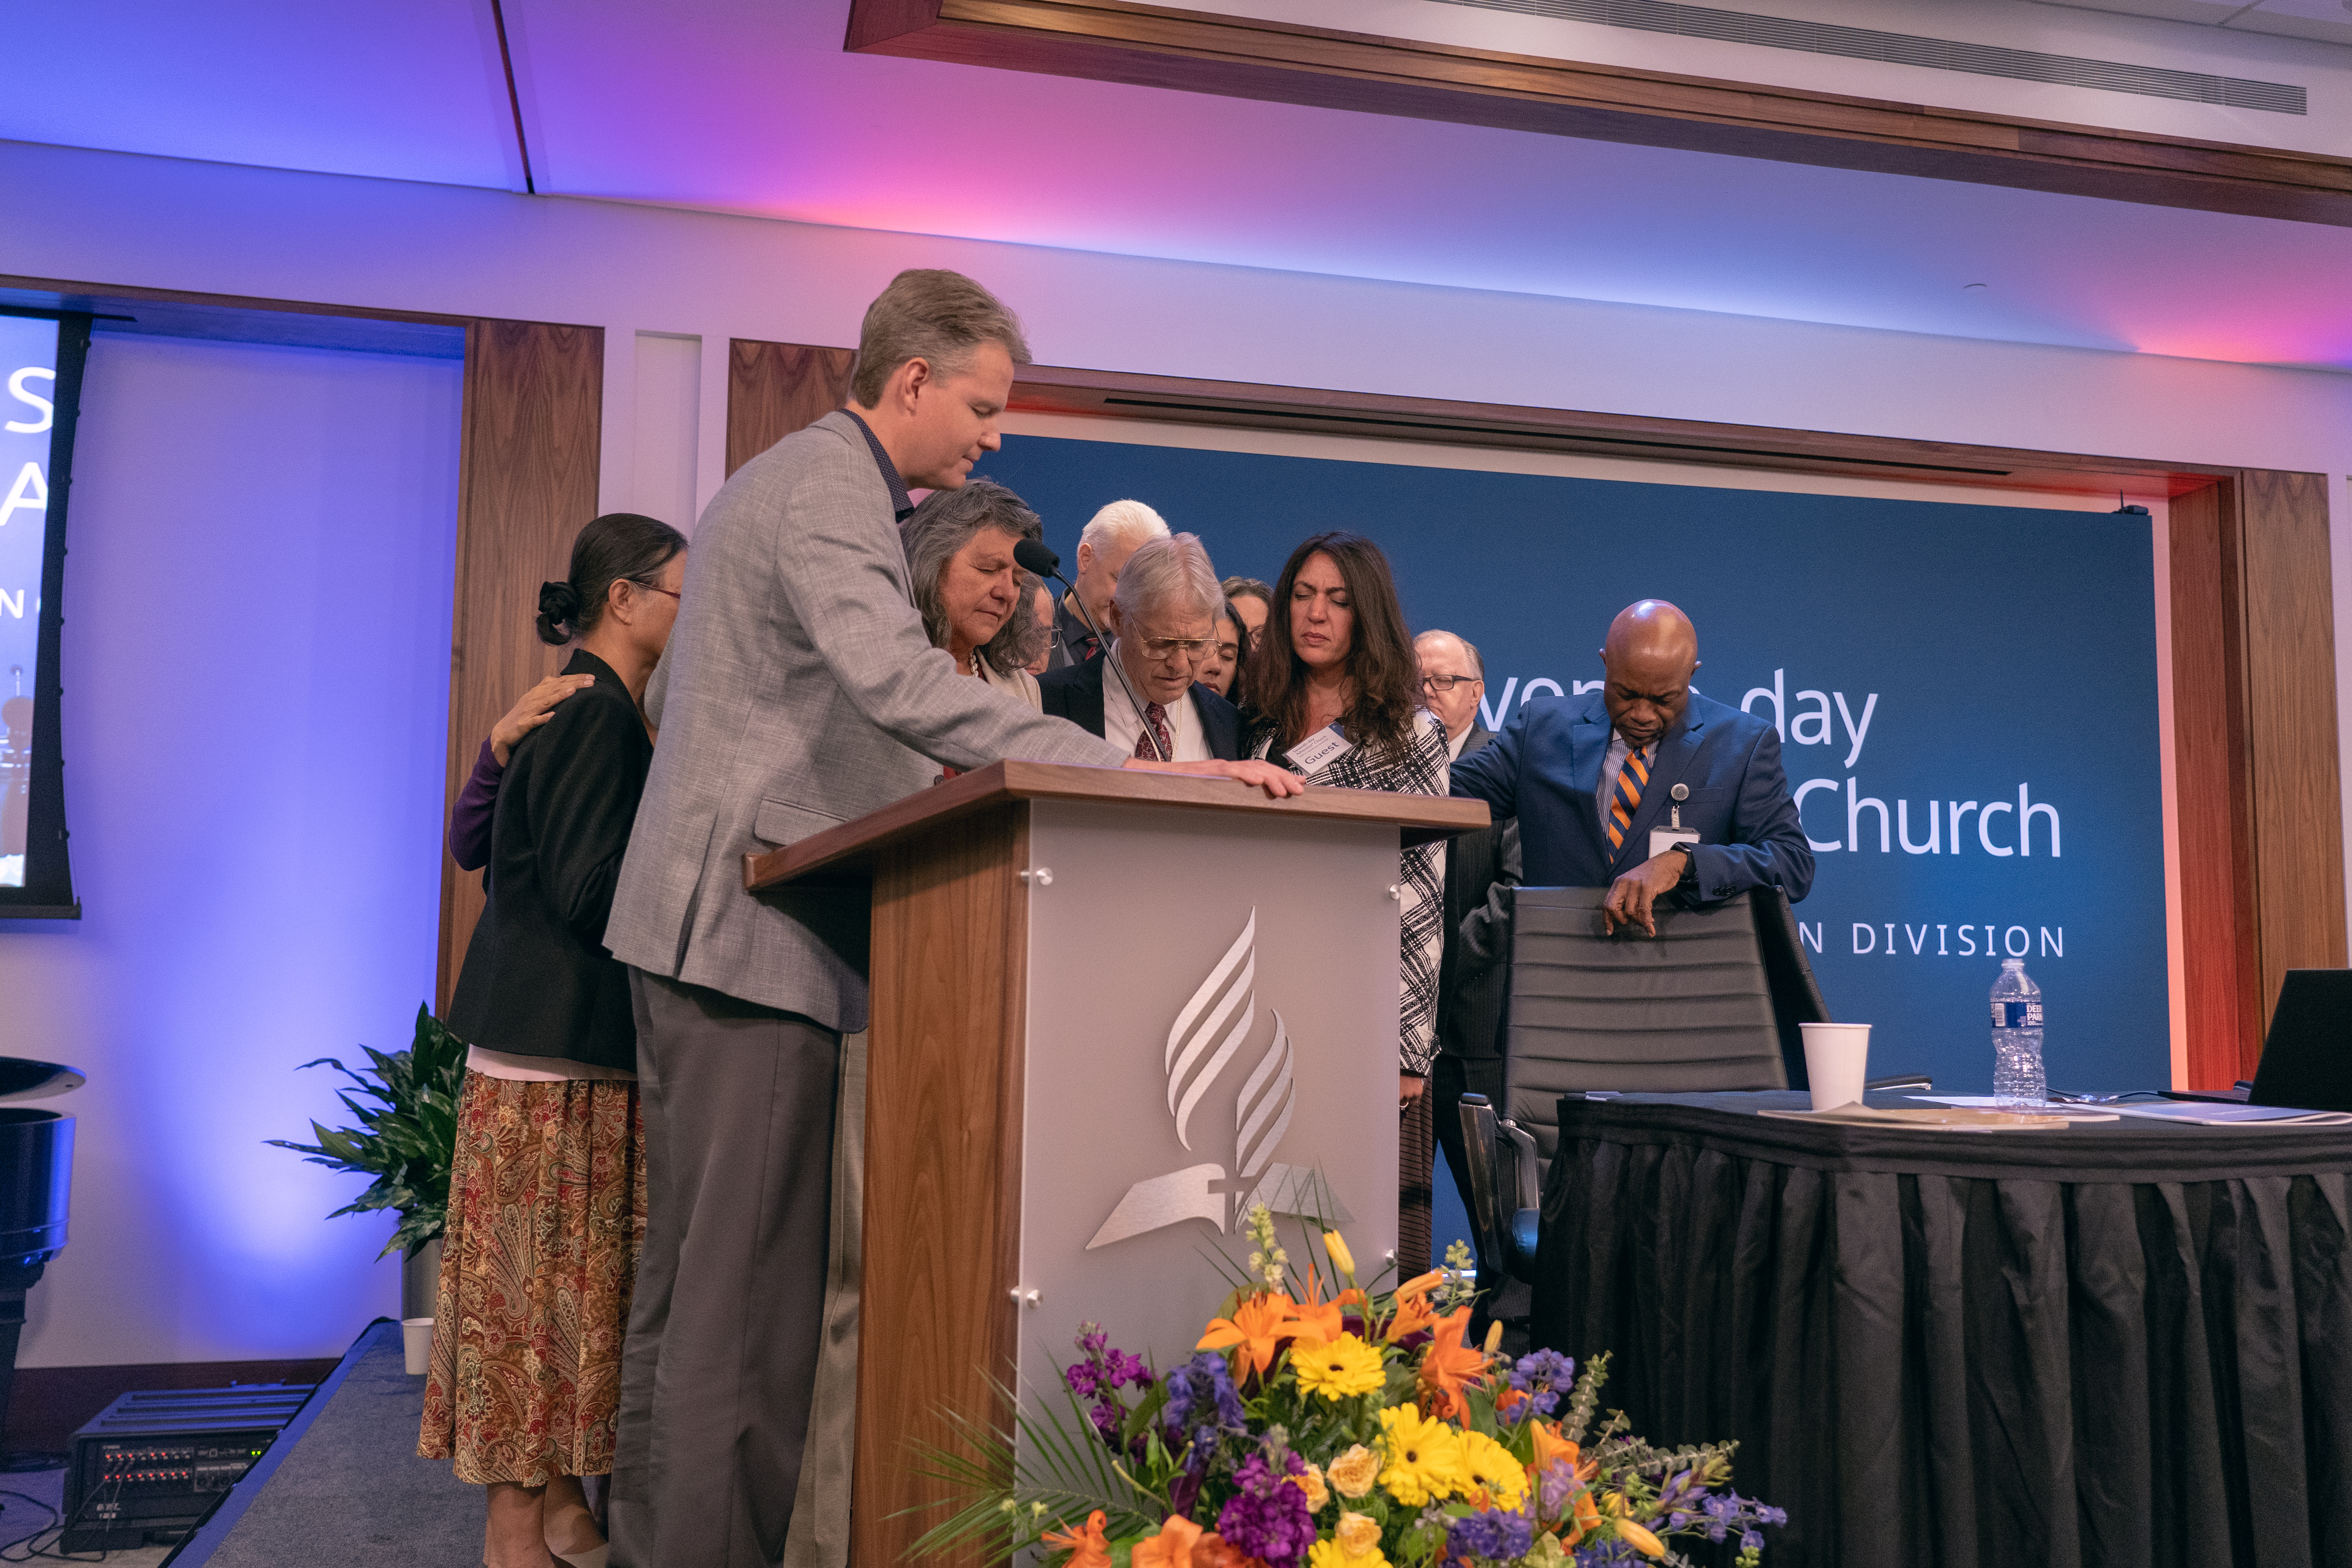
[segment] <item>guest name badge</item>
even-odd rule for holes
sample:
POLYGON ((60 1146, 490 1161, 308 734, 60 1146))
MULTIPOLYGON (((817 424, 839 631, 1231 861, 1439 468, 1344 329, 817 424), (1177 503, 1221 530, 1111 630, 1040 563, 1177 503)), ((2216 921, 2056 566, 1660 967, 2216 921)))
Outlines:
POLYGON ((1343 737, 1336 725, 1331 725, 1306 738, 1286 752, 1286 759, 1303 773, 1312 774, 1333 760, 1353 749, 1352 743, 1343 737))
POLYGON ((1649 848, 1651 857, 1654 858, 1669 849, 1682 845, 1696 844, 1701 841, 1701 835, 1696 830, 1674 828, 1654 828, 1650 833, 1649 848))
POLYGON ((1675 846, 1699 843, 1701 836, 1697 831, 1684 828, 1681 823, 1681 805, 1690 796, 1687 784, 1677 783, 1671 789, 1671 826, 1665 828, 1654 828, 1650 835, 1650 858, 1654 858, 1675 846))

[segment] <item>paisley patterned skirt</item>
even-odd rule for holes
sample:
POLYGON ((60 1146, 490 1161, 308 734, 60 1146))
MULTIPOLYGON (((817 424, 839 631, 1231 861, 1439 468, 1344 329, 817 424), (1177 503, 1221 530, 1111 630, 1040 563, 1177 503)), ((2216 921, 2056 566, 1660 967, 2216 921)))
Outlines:
POLYGON ((621 1361, 637 1256, 645 1227, 646 1173, 638 1086, 622 1081, 518 1082, 468 1071, 462 1094, 430 1367, 418 1451, 425 1458, 452 1458, 459 1480, 541 1486, 555 1475, 598 1476, 611 1470, 621 1361))

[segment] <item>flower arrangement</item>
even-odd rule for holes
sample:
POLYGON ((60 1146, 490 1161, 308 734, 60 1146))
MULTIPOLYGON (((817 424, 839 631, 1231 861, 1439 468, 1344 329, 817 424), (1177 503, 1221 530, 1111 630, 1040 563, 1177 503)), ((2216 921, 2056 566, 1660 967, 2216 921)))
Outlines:
POLYGON ((1465 1258, 1385 1292, 1362 1289, 1342 1237, 1321 1234, 1328 1274, 1314 1264, 1298 1279, 1263 1205, 1252 1210, 1250 1272, 1225 1300, 1188 1360, 1162 1373, 1113 1346, 1099 1325, 1085 1324, 1062 1383, 1067 1412, 1016 1417, 1030 1451, 1016 1458, 1011 1435, 950 1415, 969 1452, 929 1449, 928 1473, 962 1493, 964 1507, 915 1544, 919 1555, 978 1545, 1001 1557, 1034 1546, 1051 1568, 1423 1568, 1686 1562, 1669 1544, 1676 1537, 1736 1542, 1740 1568, 1756 1568, 1765 1526, 1785 1523, 1785 1513, 1729 1489, 1731 1444, 1658 1449, 1626 1433, 1622 1412, 1593 1426, 1607 1356, 1591 1357, 1580 1377, 1570 1359, 1547 1350, 1513 1360, 1498 1353, 1499 1324, 1479 1347, 1466 1342, 1470 1289, 1457 1281, 1465 1258))

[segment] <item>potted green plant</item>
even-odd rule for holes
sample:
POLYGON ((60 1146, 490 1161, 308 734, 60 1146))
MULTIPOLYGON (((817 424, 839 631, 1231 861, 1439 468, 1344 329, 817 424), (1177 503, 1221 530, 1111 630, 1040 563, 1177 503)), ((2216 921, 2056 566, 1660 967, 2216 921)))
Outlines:
POLYGON ((302 1153, 312 1163, 375 1178, 361 1195, 329 1216, 391 1209, 400 1220, 380 1256, 403 1254, 403 1315, 409 1318, 432 1316, 457 1135, 457 1116, 468 1049, 421 1005, 411 1047, 390 1055, 362 1046, 372 1064, 365 1072, 353 1071, 336 1058, 317 1058, 302 1067, 331 1066, 357 1086, 338 1095, 360 1125, 331 1130, 313 1121, 314 1144, 272 1139, 268 1143, 302 1153))

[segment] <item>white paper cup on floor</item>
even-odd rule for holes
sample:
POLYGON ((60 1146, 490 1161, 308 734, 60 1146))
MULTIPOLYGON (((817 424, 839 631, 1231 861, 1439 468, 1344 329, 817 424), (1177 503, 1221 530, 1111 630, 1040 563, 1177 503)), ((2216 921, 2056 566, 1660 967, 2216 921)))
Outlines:
POLYGON ((1871 1025, 1865 1024, 1803 1023, 1801 1028, 1812 1109, 1826 1111, 1863 1100, 1871 1025))
POLYGON ((435 1321, 430 1317, 405 1319, 402 1320, 405 1373, 410 1375, 423 1375, 428 1372, 435 1321))

